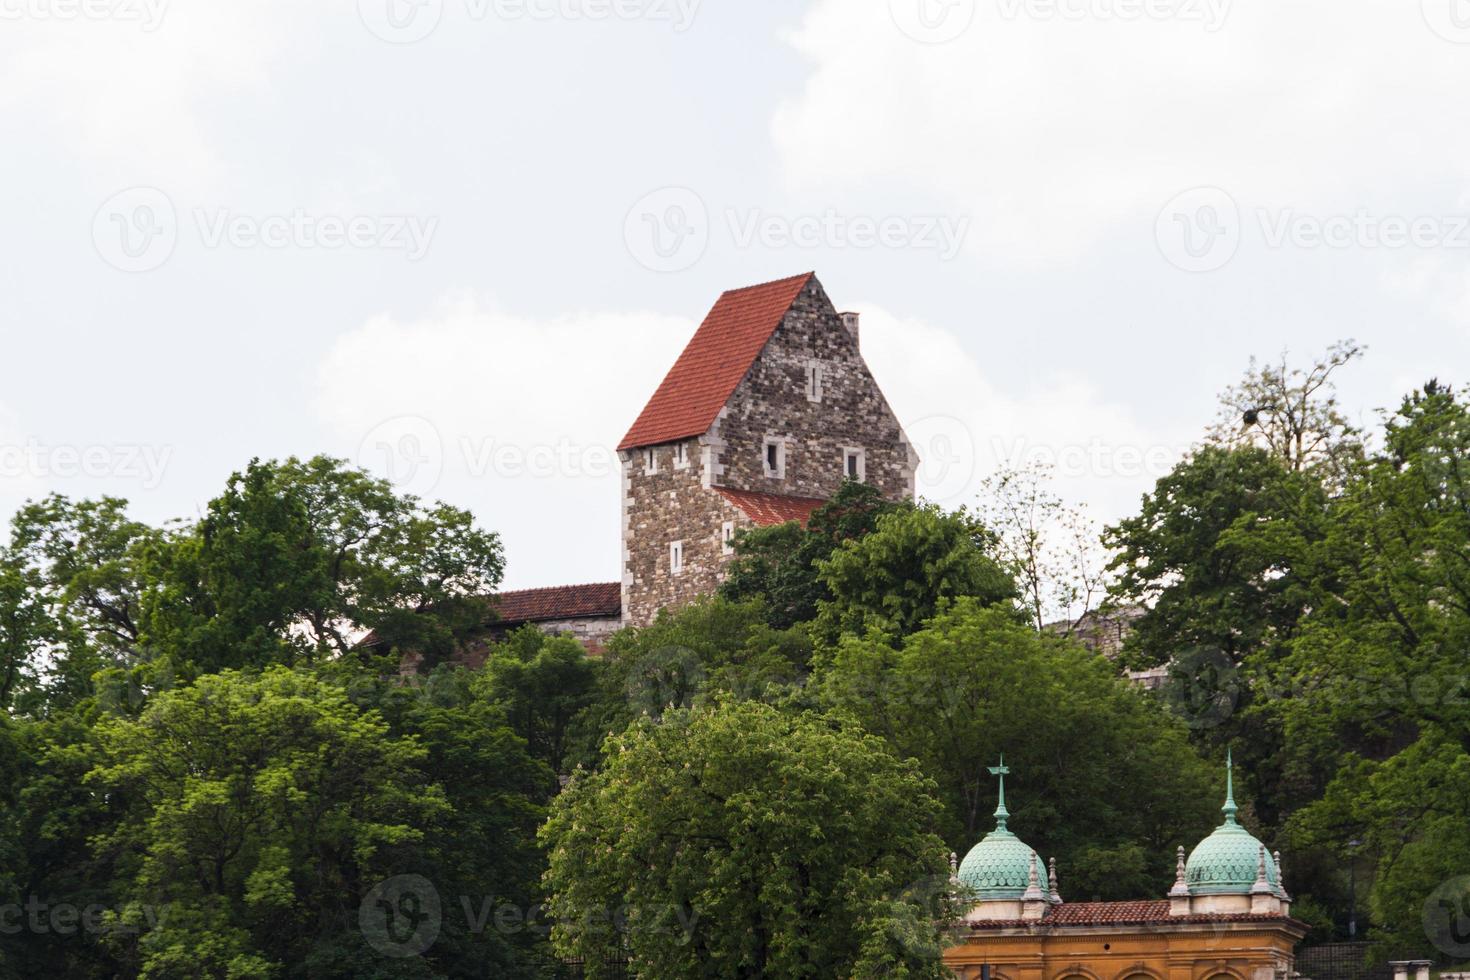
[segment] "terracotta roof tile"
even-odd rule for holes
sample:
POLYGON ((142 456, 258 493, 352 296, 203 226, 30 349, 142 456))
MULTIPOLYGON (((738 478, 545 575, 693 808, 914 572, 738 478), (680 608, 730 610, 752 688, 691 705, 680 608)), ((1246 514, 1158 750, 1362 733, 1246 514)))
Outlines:
POLYGON ((1171 916, 1169 899, 1112 902, 1092 902, 1066 903, 1048 908, 1040 922, 1021 920, 987 920, 971 923, 971 928, 975 930, 1041 925, 1049 926, 1157 925, 1162 924, 1192 924, 1216 922, 1286 921, 1288 916, 1259 913, 1201 913, 1179 916, 1171 916))
POLYGON ((720 297, 621 442, 618 450, 658 444, 702 434, 707 431, 804 287, 813 278, 814 272, 795 277, 730 291, 720 297))
POLYGON ((825 499, 781 495, 716 487, 717 492, 759 526, 779 525, 791 521, 797 521, 805 525, 815 510, 827 502, 825 499))
POLYGON ((614 617, 621 615, 621 583, 614 582, 532 589, 499 593, 491 599, 498 624, 514 624, 575 618, 614 617))

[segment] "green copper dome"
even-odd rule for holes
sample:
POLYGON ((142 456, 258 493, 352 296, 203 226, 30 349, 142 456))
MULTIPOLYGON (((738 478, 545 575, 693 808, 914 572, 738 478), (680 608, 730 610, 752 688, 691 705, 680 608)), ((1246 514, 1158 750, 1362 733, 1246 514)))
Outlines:
POLYGON ((958 874, 959 881, 981 899, 1020 899, 1026 891, 1030 878, 1030 867, 1035 867, 1039 888, 1048 878, 1037 853, 1008 830, 998 827, 973 847, 961 862, 958 874))
POLYGON ((1021 899, 1031 881, 1031 869, 1035 869, 1037 886, 1044 891, 1048 881, 1047 870, 1036 852, 1007 829, 1008 812, 1005 806, 1003 777, 1008 772, 1002 760, 1001 765, 990 769, 991 773, 1000 777, 999 803, 995 814, 997 827, 971 849, 960 864, 957 878, 980 899, 1021 899))
MULTIPOLYGON (((1249 894, 1258 879, 1263 850, 1261 842, 1235 821, 1237 809, 1233 796, 1233 776, 1231 764, 1227 758, 1227 793, 1223 811, 1226 819, 1212 834, 1197 845, 1187 859, 1185 879, 1192 895, 1224 894, 1249 894)), ((1279 873, 1272 855, 1268 851, 1264 856, 1266 879, 1273 894, 1282 895, 1279 873)))

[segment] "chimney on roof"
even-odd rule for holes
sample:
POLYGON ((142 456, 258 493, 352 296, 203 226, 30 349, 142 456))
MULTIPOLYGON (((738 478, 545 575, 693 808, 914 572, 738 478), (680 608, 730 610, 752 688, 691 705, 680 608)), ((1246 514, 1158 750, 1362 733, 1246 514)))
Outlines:
POLYGON ((843 325, 851 335, 856 345, 859 341, 860 313, 856 312, 844 312, 840 314, 843 325))

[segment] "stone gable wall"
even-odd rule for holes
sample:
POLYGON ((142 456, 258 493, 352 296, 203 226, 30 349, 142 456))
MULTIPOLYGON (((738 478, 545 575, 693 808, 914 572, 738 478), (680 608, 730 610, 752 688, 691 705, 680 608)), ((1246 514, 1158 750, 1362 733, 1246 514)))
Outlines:
POLYGON ((816 280, 806 287, 731 398, 712 431, 710 443, 718 451, 716 483, 729 487, 788 495, 824 498, 834 495, 844 478, 844 451, 850 447, 864 449, 865 481, 878 487, 888 499, 912 499, 917 460, 897 420, 863 360, 858 345, 816 280), (785 479, 765 476, 765 442, 768 437, 785 440, 785 479), (807 366, 814 360, 823 370, 821 402, 811 402, 807 396, 807 366))

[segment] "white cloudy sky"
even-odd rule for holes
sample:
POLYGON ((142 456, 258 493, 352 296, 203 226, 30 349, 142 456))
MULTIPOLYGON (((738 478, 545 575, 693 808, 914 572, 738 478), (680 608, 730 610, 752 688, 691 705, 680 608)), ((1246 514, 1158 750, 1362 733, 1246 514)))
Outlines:
POLYGON ((815 268, 840 307, 863 311, 867 357, 927 458, 926 489, 948 503, 963 503, 1000 457, 1042 453, 1062 460, 1061 492, 1106 518, 1123 513, 1212 416, 1214 393, 1239 375, 1251 354, 1313 353, 1348 335, 1372 349, 1344 380, 1344 403, 1364 419, 1431 375, 1463 383, 1470 365, 1470 126, 1470 0, 249 0, 0 0, 0 363, 0 510, 47 490, 127 496, 146 520, 192 515, 249 457, 327 452, 356 459, 413 489, 469 508, 507 539, 511 587, 617 578, 617 490, 611 448, 719 291, 815 268))

